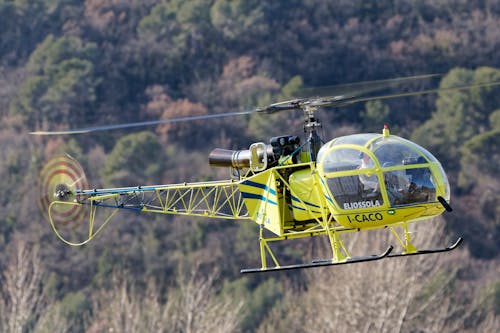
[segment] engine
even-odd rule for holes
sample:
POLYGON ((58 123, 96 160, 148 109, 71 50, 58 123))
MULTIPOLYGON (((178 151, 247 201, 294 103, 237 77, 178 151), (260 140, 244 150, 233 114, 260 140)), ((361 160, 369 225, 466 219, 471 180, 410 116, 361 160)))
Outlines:
POLYGON ((300 138, 297 136, 282 136, 270 138, 269 144, 259 143, 252 144, 248 150, 231 150, 216 148, 209 153, 209 165, 219 167, 230 167, 238 169, 246 168, 250 167, 257 170, 263 170, 277 164, 281 158, 290 156, 294 164, 298 162, 299 156, 300 138))

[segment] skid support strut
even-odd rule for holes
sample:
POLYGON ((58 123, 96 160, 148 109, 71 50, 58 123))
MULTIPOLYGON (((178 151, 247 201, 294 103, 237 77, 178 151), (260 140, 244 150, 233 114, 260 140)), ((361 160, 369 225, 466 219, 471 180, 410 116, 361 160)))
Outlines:
POLYGON ((331 229, 327 231, 323 229, 312 232, 305 233, 301 235, 297 234, 293 236, 287 236, 271 238, 265 238, 263 235, 263 229, 261 226, 260 237, 259 236, 262 266, 258 268, 241 269, 240 273, 252 273, 276 271, 318 267, 347 264, 377 260, 381 259, 389 255, 393 248, 391 245, 384 253, 357 257, 350 257, 347 250, 339 237, 339 233, 331 229), (328 259, 315 260, 309 263, 280 266, 268 243, 269 242, 297 238, 324 235, 328 234, 333 254, 332 258, 328 259), (272 260, 274 265, 274 266, 268 268, 267 261, 267 257, 268 253, 272 260))
POLYGON ((343 262, 351 258, 346 248, 340 238, 338 234, 333 229, 329 228, 327 223, 326 227, 328 234, 330 243, 332 250, 332 257, 331 261, 335 263, 338 263, 343 262))
POLYGON ((389 228, 391 232, 395 237, 401 246, 403 250, 402 254, 410 254, 418 252, 417 248, 411 243, 411 234, 408 229, 408 223, 403 221, 402 225, 404 232, 404 242, 394 228, 393 226, 389 226, 389 228))
POLYGON ((403 250, 401 253, 396 253, 388 255, 388 257, 396 257, 412 255, 416 255, 436 253, 445 252, 451 251, 455 249, 463 242, 463 238, 459 237, 454 243, 449 246, 441 248, 423 249, 417 249, 411 242, 411 234, 408 230, 408 222, 403 222, 401 226, 403 227, 404 235, 404 241, 392 226, 388 226, 390 230, 397 240, 401 246, 403 250))

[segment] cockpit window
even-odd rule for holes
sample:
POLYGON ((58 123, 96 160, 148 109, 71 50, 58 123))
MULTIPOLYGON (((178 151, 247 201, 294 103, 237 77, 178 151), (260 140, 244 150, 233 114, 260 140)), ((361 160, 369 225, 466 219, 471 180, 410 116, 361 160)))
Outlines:
POLYGON ((331 151, 328 155, 326 155, 322 163, 324 173, 336 172, 340 171, 355 170, 360 168, 362 161, 361 155, 362 153, 361 151, 354 149, 346 148, 342 148, 331 151))
POLYGON ((348 148, 332 149, 322 162, 323 172, 330 175, 327 180, 328 185, 337 204, 344 209, 356 209, 382 206, 383 202, 382 196, 380 190, 380 185, 379 178, 375 171, 376 164, 370 155, 360 150, 348 148), (335 172, 352 171, 352 175, 346 175, 336 176, 335 172))
POLYGON ((429 168, 425 167, 421 168, 404 169, 384 172, 384 180, 386 187, 387 193, 391 206, 397 206, 416 203, 421 203, 432 202, 436 200, 436 188, 429 168))
POLYGON ((377 175, 367 175, 362 174, 358 175, 354 175, 328 178, 327 182, 335 200, 340 208, 348 210, 355 209, 377 207, 383 205, 383 199, 381 194, 377 175))
POLYGON ((329 189, 329 194, 334 200, 339 208, 346 210, 373 208, 386 205, 392 207, 397 207, 414 204, 436 202, 438 194, 449 199, 449 185, 441 166, 434 156, 425 149, 414 143, 396 136, 386 136, 374 134, 362 134, 337 138, 326 144, 321 148, 318 154, 318 170, 329 189))
POLYGON ((382 167, 387 167, 403 165, 418 164, 427 163, 426 158, 419 152, 421 151, 413 148, 413 147, 390 138, 384 138, 375 142, 370 147, 379 161, 382 167))
POLYGON ((333 140, 332 147, 344 144, 354 144, 360 146, 364 146, 370 141, 380 135, 376 134, 370 133, 367 133, 363 134, 358 134, 347 136, 340 137, 333 140))

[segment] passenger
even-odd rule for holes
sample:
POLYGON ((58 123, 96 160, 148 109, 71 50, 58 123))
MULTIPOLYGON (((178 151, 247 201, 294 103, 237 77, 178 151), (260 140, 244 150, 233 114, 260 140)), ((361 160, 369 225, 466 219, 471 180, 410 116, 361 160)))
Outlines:
MULTIPOLYGON (((359 174, 359 178, 364 187, 363 189, 364 191, 377 192, 379 191, 379 185, 378 178, 376 174, 359 174)), ((360 155, 361 162, 360 163, 359 169, 369 169, 375 166, 374 162, 368 154, 361 152, 360 155)))

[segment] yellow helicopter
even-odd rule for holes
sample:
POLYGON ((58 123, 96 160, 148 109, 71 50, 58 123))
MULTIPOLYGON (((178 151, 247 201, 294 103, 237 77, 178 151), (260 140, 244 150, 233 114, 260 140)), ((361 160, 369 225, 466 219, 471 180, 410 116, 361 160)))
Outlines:
POLYGON ((209 155, 210 166, 231 168, 232 176, 229 180, 100 189, 89 189, 83 168, 77 161, 68 155, 60 155, 48 162, 42 171, 39 189, 42 194, 40 203, 47 215, 54 232, 66 244, 77 246, 88 243, 108 224, 119 210, 130 210, 143 213, 174 214, 218 219, 251 220, 260 226, 259 236, 261 267, 241 270, 241 274, 345 264, 383 259, 387 257, 426 254, 454 250, 462 241, 462 237, 448 247, 433 249, 419 249, 412 242, 408 227, 409 223, 434 217, 446 211, 451 211, 449 182, 441 164, 430 152, 413 142, 391 134, 387 125, 380 133, 368 133, 343 136, 323 143, 318 134, 321 124, 316 115, 317 109, 325 107, 338 107, 361 102, 500 84, 496 82, 379 96, 359 97, 364 94, 400 83, 428 78, 434 75, 424 75, 409 78, 374 81, 362 87, 354 85, 356 93, 346 93, 325 97, 300 98, 246 111, 198 116, 52 132, 40 131, 30 133, 36 135, 62 135, 132 127, 260 113, 265 114, 300 109, 304 114, 305 139, 302 143, 298 136, 288 135, 271 138, 268 143, 258 142, 243 150, 214 149, 209 155), (281 265, 270 246, 271 242, 317 236, 327 237, 331 248, 331 257, 306 263, 281 265), (383 253, 356 257, 352 257, 341 238, 344 234, 386 227, 394 236, 402 251, 395 254, 391 245, 383 253), (82 222, 84 218, 88 220, 88 233, 83 241, 70 241, 71 230, 82 222))

